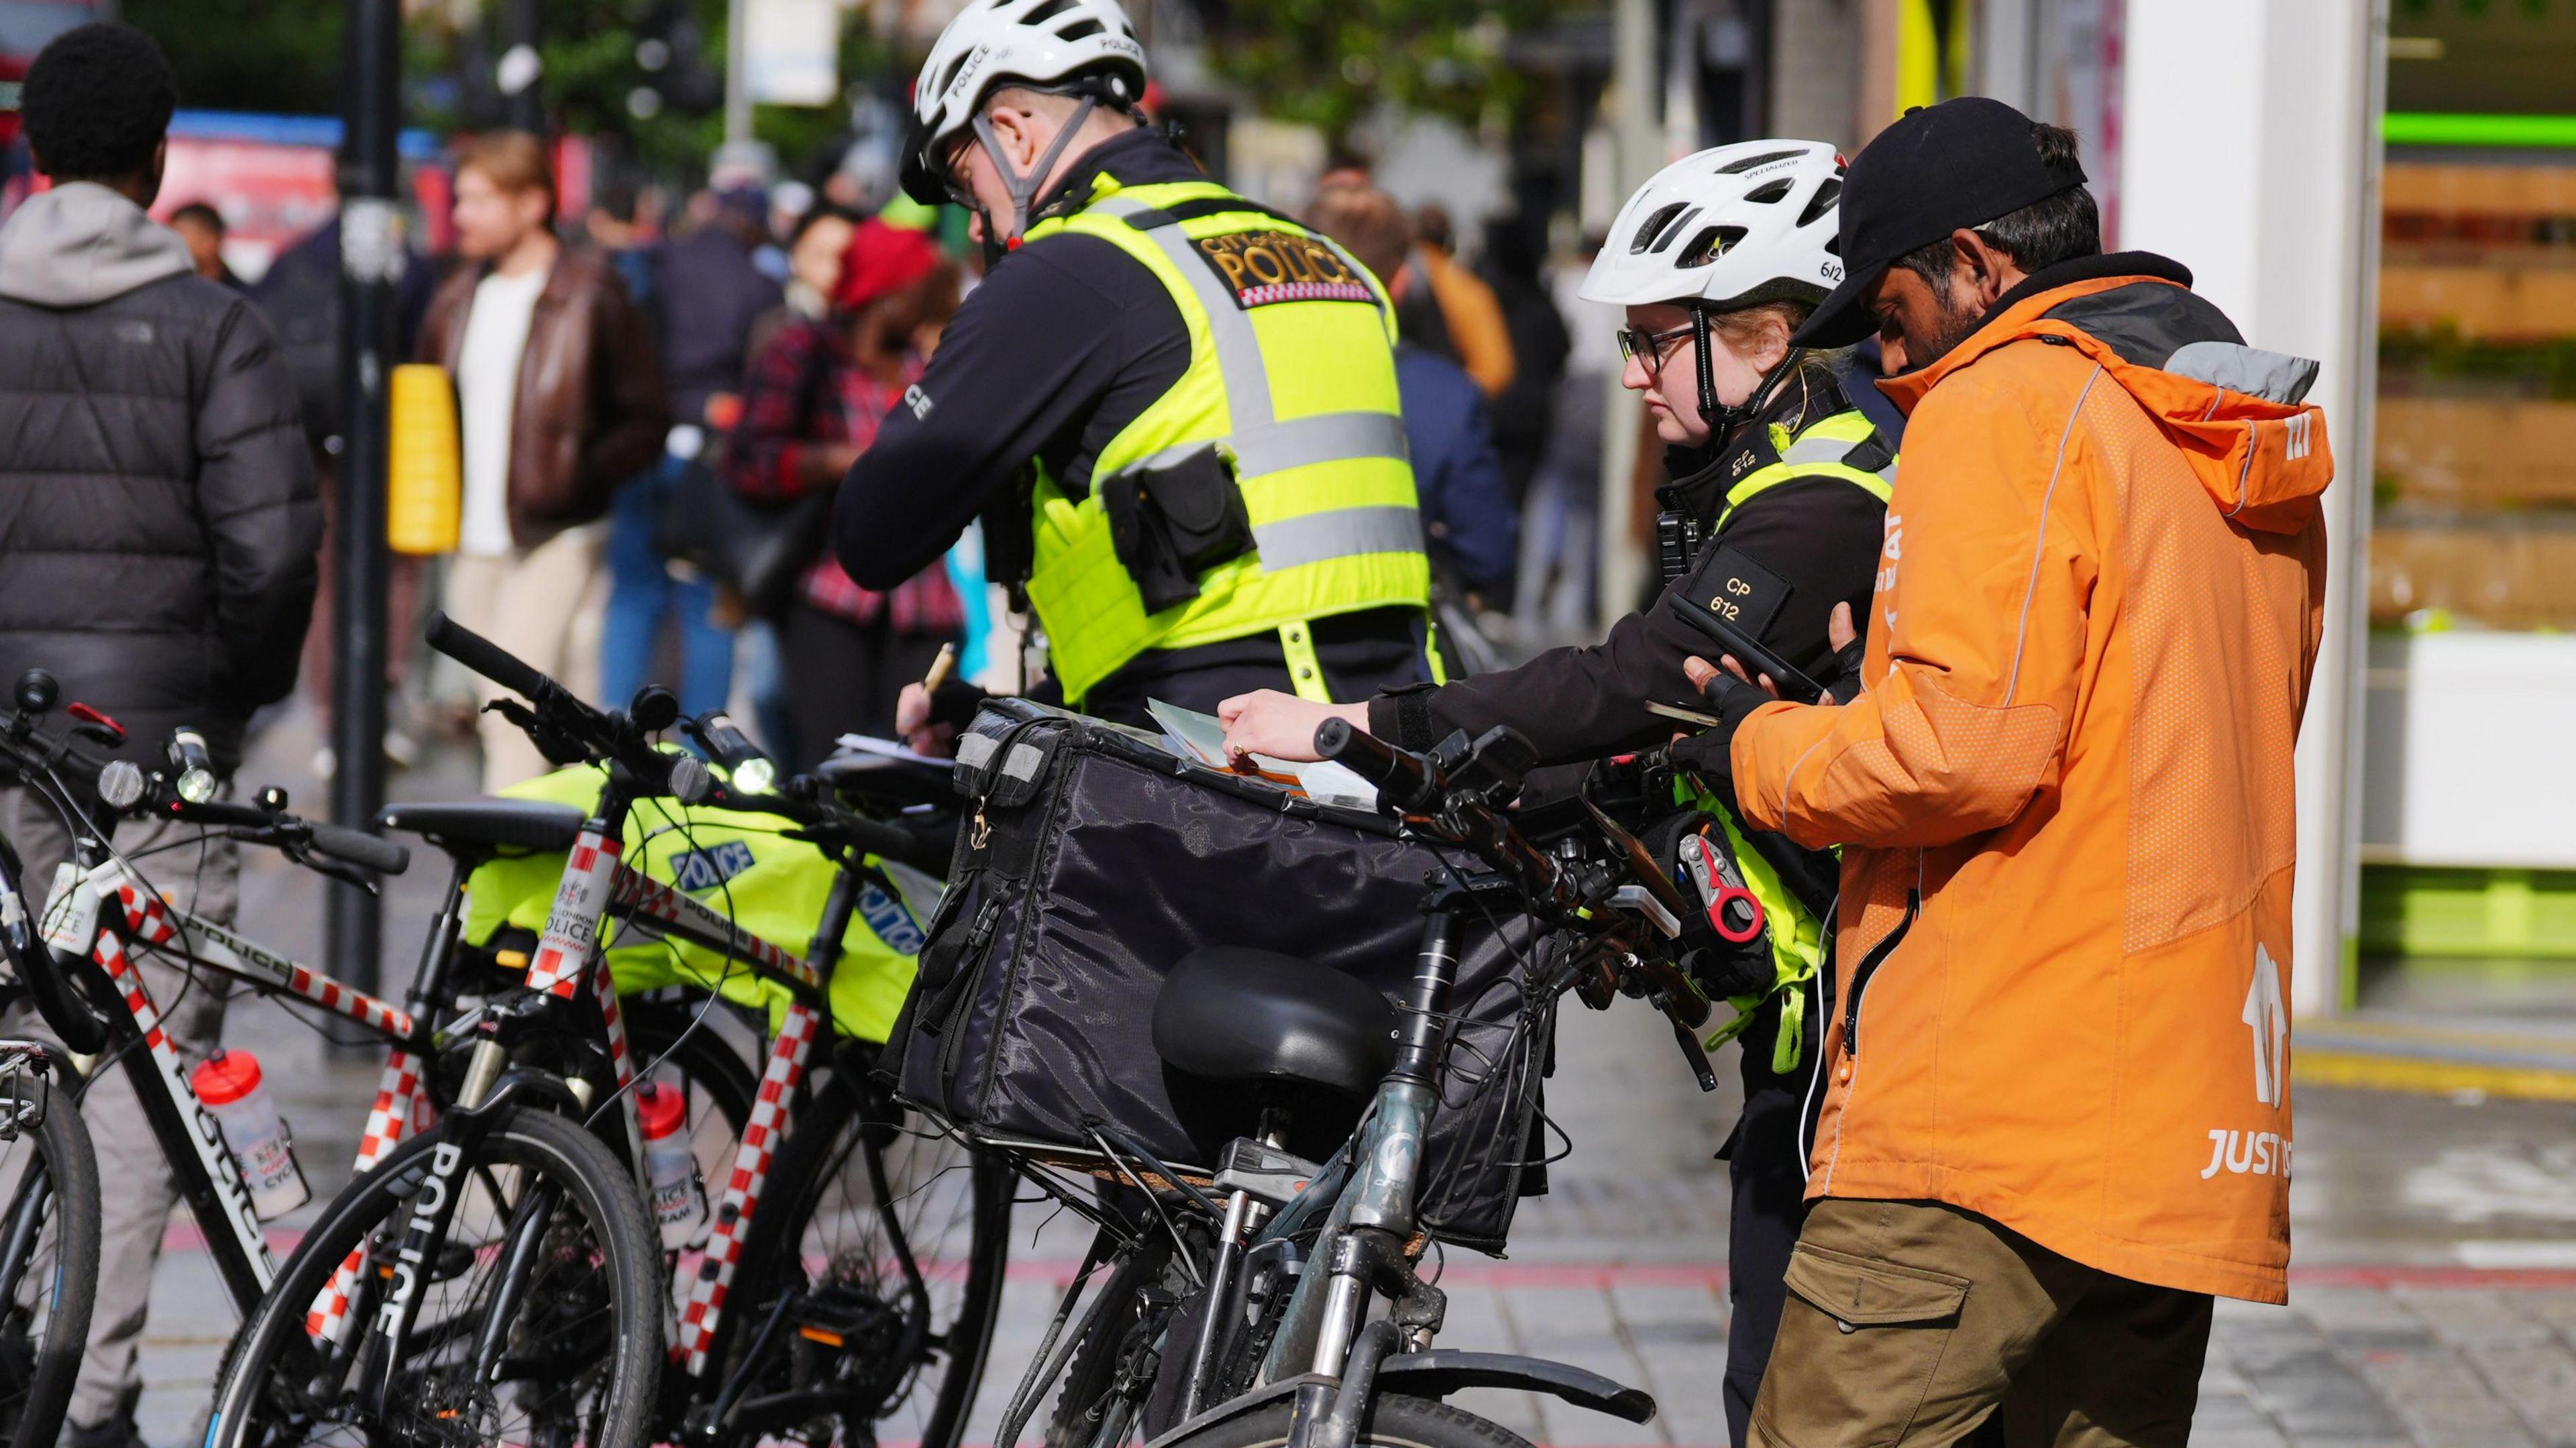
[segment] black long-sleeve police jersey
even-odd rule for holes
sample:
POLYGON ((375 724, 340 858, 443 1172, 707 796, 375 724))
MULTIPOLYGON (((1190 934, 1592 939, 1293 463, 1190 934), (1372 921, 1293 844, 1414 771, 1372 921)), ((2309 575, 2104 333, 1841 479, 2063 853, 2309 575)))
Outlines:
MULTIPOLYGON (((1546 764, 1569 762, 1662 743, 1675 731, 1674 722, 1646 711, 1649 701, 1696 707, 1699 699, 1682 666, 1693 655, 1715 662, 1722 650, 1671 605, 1677 591, 1706 603, 1714 580, 1749 566, 1765 573, 1768 614, 1753 630, 1760 641, 1812 678, 1826 673, 1828 620, 1835 602, 1851 603, 1855 622, 1866 620, 1882 536, 1885 506, 1865 489, 1838 477, 1803 477, 1772 486, 1743 503, 1704 544, 1690 573, 1668 587, 1650 608, 1620 618, 1601 645, 1553 649, 1516 668, 1478 675, 1437 688, 1391 693, 1370 701, 1370 732, 1406 748, 1423 749, 1461 728, 1473 737, 1497 725, 1509 725, 1531 739, 1546 764)), ((1728 482, 1773 459, 1767 441, 1755 435, 1718 456, 1676 454, 1692 472, 1684 487, 1706 481, 1707 508, 1714 512, 1728 482)), ((1847 407, 1838 383, 1819 380, 1819 391, 1804 398, 1788 388, 1771 421, 1794 409, 1809 422, 1847 407)))
MULTIPOLYGON (((837 557, 856 583, 888 589, 939 559, 977 516, 1011 499, 1024 465, 1036 458, 1057 483, 1080 497, 1105 446, 1180 380, 1191 356, 1187 326, 1168 290, 1143 263, 1098 237, 1066 231, 1020 246, 994 267, 950 323, 928 370, 842 482, 833 524, 837 557)), ((1227 693, 1286 683, 1285 661, 1275 633, 1195 648, 1147 653, 1092 690, 1085 707, 1104 717, 1142 722, 1145 695, 1206 711, 1227 693)), ((1420 677, 1419 618, 1414 610, 1378 609, 1328 619, 1313 629, 1318 657, 1335 697, 1351 698, 1420 677)), ((1091 197, 1098 175, 1128 186, 1207 179, 1196 163, 1157 132, 1141 129, 1095 146, 1032 214, 1040 217, 1074 209, 1091 197)))

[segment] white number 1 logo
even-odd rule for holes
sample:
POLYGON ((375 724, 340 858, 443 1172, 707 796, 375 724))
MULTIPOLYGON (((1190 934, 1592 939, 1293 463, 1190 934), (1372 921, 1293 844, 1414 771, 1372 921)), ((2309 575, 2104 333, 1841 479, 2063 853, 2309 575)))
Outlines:
POLYGON ((2253 974, 2241 1019, 2251 1029, 2255 1093, 2259 1103, 2276 1106, 2281 1103, 2286 1069, 2285 1043, 2288 1023, 2279 970, 2265 948, 2258 943, 2253 974))

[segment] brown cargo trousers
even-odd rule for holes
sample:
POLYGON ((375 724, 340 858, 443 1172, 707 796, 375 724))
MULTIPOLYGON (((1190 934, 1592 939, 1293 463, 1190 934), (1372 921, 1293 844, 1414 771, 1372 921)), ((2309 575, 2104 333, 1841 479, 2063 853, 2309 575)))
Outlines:
POLYGON ((2210 1296, 2143 1284, 2076 1263, 1978 1215, 1936 1202, 1825 1199, 1810 1211, 1785 1278, 1789 1292, 1773 1356, 1752 1414, 1751 1441, 1760 1448, 1927 1448, 1966 1441, 2063 1448, 2160 1448, 2188 1443, 2212 1318, 2210 1296))

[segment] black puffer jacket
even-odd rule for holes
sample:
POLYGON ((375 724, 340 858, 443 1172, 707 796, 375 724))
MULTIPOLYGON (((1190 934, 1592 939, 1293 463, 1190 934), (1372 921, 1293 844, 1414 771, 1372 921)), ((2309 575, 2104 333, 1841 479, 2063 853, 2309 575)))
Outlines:
POLYGON ((242 727, 252 710, 290 691, 314 596, 322 519, 292 380, 261 316, 241 295, 191 274, 184 245, 124 197, 102 186, 73 182, 28 200, 0 231, 0 687, 27 667, 45 667, 62 681, 65 699, 87 702, 127 726, 129 755, 156 759, 174 725, 196 724, 227 769, 238 760, 242 727))

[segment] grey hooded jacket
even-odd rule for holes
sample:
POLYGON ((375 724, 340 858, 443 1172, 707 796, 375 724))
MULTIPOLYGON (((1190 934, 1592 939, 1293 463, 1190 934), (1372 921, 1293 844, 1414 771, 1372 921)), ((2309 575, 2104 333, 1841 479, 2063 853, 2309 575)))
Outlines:
POLYGON ((290 375, 259 313, 237 293, 193 275, 184 244, 117 191, 76 181, 28 199, 0 230, 0 687, 31 666, 60 678, 66 699, 90 703, 127 727, 129 756, 157 759, 174 725, 197 725, 227 769, 238 760, 242 727, 252 710, 290 691, 315 592, 322 515, 290 375))

